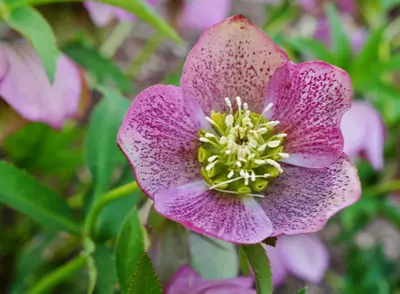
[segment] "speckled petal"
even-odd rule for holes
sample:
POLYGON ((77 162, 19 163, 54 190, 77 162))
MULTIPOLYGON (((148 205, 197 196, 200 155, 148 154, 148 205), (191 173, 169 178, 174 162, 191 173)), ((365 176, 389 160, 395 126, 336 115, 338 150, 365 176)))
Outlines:
POLYGON ((212 109, 216 111, 226 111, 227 109, 224 98, 228 96, 232 99, 239 95, 248 104, 251 111, 262 111, 265 89, 270 77, 276 68, 282 65, 288 60, 287 56, 281 49, 277 47, 267 35, 243 16, 238 15, 229 18, 205 31, 197 43, 190 52, 184 65, 181 86, 184 92, 198 100, 207 116, 212 109))
POLYGON ((203 30, 208 28, 213 25, 224 20, 228 16, 230 9, 231 4, 231 0, 221 0, 217 1, 213 0, 202 0, 200 1, 185 1, 184 7, 182 13, 180 26, 183 28, 190 28, 199 30, 203 30))
POLYGON ((82 85, 82 81, 77 66, 69 59, 65 55, 60 56, 57 62, 57 69, 53 85, 51 85, 47 77, 41 62, 37 54, 31 45, 26 42, 19 42, 11 44, 0 43, 1 67, 0 95, 11 107, 27 120, 43 122, 59 129, 65 120, 75 115, 78 109, 82 85))
POLYGON ((190 229, 196 232, 214 237, 234 243, 249 244, 258 243, 270 235, 272 229, 270 221, 263 210, 258 204, 253 197, 240 197, 230 194, 223 194, 214 190, 210 190, 202 179, 180 187, 174 188, 160 192, 155 195, 155 208, 159 213, 168 218, 178 222, 190 229))
POLYGON ((340 129, 340 121, 344 112, 351 107, 351 81, 347 73, 336 67, 323 62, 307 62, 297 65, 290 62, 278 69, 272 77, 268 87, 265 106, 272 102, 274 105, 271 111, 266 114, 271 119, 280 121, 276 131, 288 133, 285 142, 285 149, 290 155, 286 162, 300 166, 316 168, 326 167, 336 161, 343 151, 343 139, 340 129))
POLYGON ((279 238, 276 245, 276 247, 269 246, 262 244, 267 253, 270 263, 272 275, 272 280, 274 288, 275 288, 282 284, 285 280, 287 276, 288 272, 285 262, 278 249, 277 246, 279 246, 280 240, 279 238))
POLYGON ((302 235, 286 236, 281 236, 278 241, 277 246, 287 267, 291 273, 299 278, 311 283, 317 284, 321 281, 329 264, 329 254, 324 244, 313 234, 300 234, 302 235))
POLYGON ((353 102, 351 109, 345 113, 341 122, 341 128, 344 138, 344 152, 351 157, 356 157, 363 153, 375 169, 379 170, 383 168, 383 156, 385 129, 381 118, 379 114, 369 102, 353 102))
POLYGON ((167 189, 184 184, 200 176, 200 168, 197 158, 197 151, 199 147, 198 132, 200 128, 210 128, 199 105, 194 99, 184 99, 180 88, 173 86, 156 85, 147 89, 137 96, 127 113, 119 130, 117 142, 134 169, 135 178, 140 187, 149 197, 154 198, 155 193, 167 189))
POLYGON ((269 185, 265 192, 265 197, 258 201, 272 222, 273 230, 272 236, 283 234, 293 235, 303 233, 311 233, 320 230, 325 224, 329 218, 342 209, 354 203, 359 199, 361 192, 360 182, 358 177, 357 170, 344 153, 334 164, 326 168, 316 169, 305 168, 286 164, 282 165, 284 172, 269 185))
POLYGON ((253 294, 257 293, 252 288, 253 278, 238 277, 238 278, 215 280, 205 280, 201 279, 197 272, 188 266, 187 265, 180 268, 174 275, 166 289, 165 294, 230 294, 234 293, 241 294, 253 294))

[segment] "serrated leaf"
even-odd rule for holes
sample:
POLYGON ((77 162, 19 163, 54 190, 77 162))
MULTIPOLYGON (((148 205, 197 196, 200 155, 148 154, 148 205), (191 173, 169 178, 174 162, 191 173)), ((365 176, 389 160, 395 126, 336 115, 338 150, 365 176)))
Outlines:
POLYGON ((114 288, 117 282, 117 276, 113 254, 113 251, 105 245, 97 244, 96 246, 96 250, 93 255, 98 272, 98 276, 96 288, 96 293, 101 294, 110 294, 114 293, 114 288))
POLYGON ((0 161, 0 201, 10 206, 14 209, 27 215, 39 223, 47 227, 60 231, 64 231, 76 234, 80 233, 79 226, 71 211, 62 197, 58 193, 43 185, 27 173, 3 161, 0 161))
POLYGON ((85 162, 92 174, 95 185, 94 196, 93 200, 95 201, 104 193, 108 190, 111 180, 112 174, 116 166, 121 153, 116 144, 117 132, 130 103, 127 99, 125 99, 117 92, 104 87, 99 87, 104 96, 101 102, 95 106, 91 116, 88 131, 84 148, 85 162))
POLYGON ((330 63, 335 63, 335 58, 326 45, 320 41, 315 39, 299 38, 297 39, 285 38, 285 42, 286 42, 297 50, 303 54, 307 54, 312 56, 313 58, 324 61, 330 63))
POLYGON ((217 279, 232 278, 237 276, 239 267, 239 263, 237 253, 234 245, 215 238, 211 238, 192 233, 189 240, 190 240, 191 264, 202 277, 206 279, 217 279))
POLYGON ((19 32, 30 41, 37 52, 42 62, 50 82, 53 83, 55 76, 57 64, 57 60, 60 53, 56 44, 56 39, 51 28, 51 27, 41 14, 36 10, 29 6, 18 6, 10 10, 9 13, 4 14, 4 19, 8 25, 19 32))
POLYGON ((115 253, 115 258, 117 274, 122 293, 127 293, 132 275, 139 260, 144 252, 144 244, 142 226, 136 209, 132 209, 126 218, 122 226, 119 236, 117 238, 115 253))
POLYGON ((77 63, 87 70, 89 72, 94 75, 98 83, 103 84, 105 83, 106 79, 111 79, 121 92, 132 92, 132 83, 128 77, 124 75, 117 65, 115 65, 113 61, 102 55, 99 50, 94 47, 90 47, 77 42, 73 42, 75 43, 70 43, 62 47, 62 51, 77 63))
POLYGON ((351 53, 352 51, 350 41, 346 33, 345 33, 341 24, 342 22, 336 9, 335 4, 331 3, 326 6, 326 13, 330 29, 332 48, 336 55, 337 60, 336 65, 343 68, 347 67, 350 61, 351 57, 351 53))
POLYGON ((271 269, 269 260, 267 255, 264 249, 261 244, 255 244, 253 245, 243 245, 242 247, 254 271, 256 284, 257 294, 271 294, 273 290, 271 269))
POLYGON ((160 279, 163 283, 167 283, 175 272, 182 266, 190 262, 189 241, 189 235, 188 231, 177 223, 165 219, 158 230, 154 232, 154 237, 149 253, 154 263, 154 266, 157 270, 160 279))
POLYGON ((162 289, 161 284, 154 269, 149 256, 145 252, 139 260, 136 266, 136 269, 130 281, 130 286, 127 293, 130 294, 144 294, 142 293, 151 294, 162 294, 162 289))

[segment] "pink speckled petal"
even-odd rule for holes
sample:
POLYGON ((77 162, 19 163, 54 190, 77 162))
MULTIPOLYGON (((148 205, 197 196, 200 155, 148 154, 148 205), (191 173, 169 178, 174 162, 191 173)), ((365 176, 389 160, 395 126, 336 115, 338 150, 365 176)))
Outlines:
POLYGON ((224 100, 227 96, 234 100, 237 95, 248 103, 251 111, 262 111, 265 89, 270 77, 276 68, 280 66, 288 60, 287 55, 271 41, 267 35, 243 16, 238 15, 229 18, 205 31, 197 43, 190 52, 184 65, 181 83, 183 91, 196 99, 201 105, 207 116, 211 110, 220 111, 228 111, 224 100))
POLYGON ((273 229, 272 237, 282 234, 293 235, 303 233, 311 233, 320 230, 325 224, 329 218, 342 209, 354 203, 359 199, 361 192, 360 182, 358 177, 357 170, 344 153, 335 163, 326 168, 314 169, 282 164, 284 172, 272 182, 267 188, 265 192, 265 197, 258 201, 265 211, 272 223, 273 229))
POLYGON ((280 237, 277 246, 283 259, 284 259, 287 267, 292 274, 310 283, 318 284, 321 281, 329 264, 329 254, 324 244, 313 234, 303 234, 299 235, 289 236, 285 235, 280 237))
POLYGON ((222 21, 228 16, 230 9, 231 4, 231 0, 221 0, 217 1, 213 0, 203 0, 199 1, 185 1, 184 7, 182 13, 180 26, 183 28, 190 28, 200 30, 204 30, 217 23, 222 21))
POLYGON ((53 85, 51 85, 47 77, 41 62, 35 50, 26 42, 20 42, 12 44, 0 43, 1 67, 2 78, 0 82, 0 95, 11 107, 27 120, 43 122, 57 128, 61 128, 65 120, 75 115, 78 109, 82 84, 81 78, 77 66, 69 59, 65 55, 60 56, 57 62, 57 70, 53 85))
POLYGON ((385 132, 382 120, 379 114, 369 102, 353 102, 351 109, 345 113, 341 122, 341 128, 344 138, 344 152, 351 157, 355 157, 363 153, 375 169, 379 170, 383 168, 384 131, 385 132))
POLYGON ((209 190, 203 179, 193 182, 186 185, 159 192, 155 196, 155 208, 159 213, 168 218, 178 222, 190 229, 196 232, 214 237, 234 243, 247 244, 257 243, 269 236, 272 230, 270 221, 263 210, 258 204, 253 197, 240 197, 230 194, 223 194, 213 190, 209 190))
POLYGON ((272 275, 272 280, 274 288, 275 288, 282 284, 285 280, 287 276, 288 272, 288 270, 286 266, 285 261, 281 255, 280 252, 277 247, 278 247, 280 242, 280 237, 277 242, 276 247, 269 246, 262 244, 267 253, 270 263, 272 275))
POLYGON ((83 4, 90 16, 95 25, 99 27, 103 27, 107 25, 114 19, 116 10, 117 8, 109 5, 91 1, 87 1, 83 4))
POLYGON ((135 178, 140 187, 149 197, 154 198, 155 193, 167 189, 187 183, 200 176, 200 166, 197 159, 197 151, 199 147, 198 132, 200 128, 210 128, 198 103, 192 99, 185 99, 180 88, 174 86, 156 85, 147 89, 137 96, 127 113, 119 130, 117 141, 119 146, 133 167, 135 174, 135 178))
POLYGON ((290 155, 286 162, 292 164, 306 167, 319 168, 328 166, 337 160, 343 151, 343 139, 340 129, 340 121, 344 112, 351 107, 351 81, 347 73, 336 67, 323 62, 307 62, 297 65, 289 62, 277 70, 272 77, 268 87, 265 106, 272 102, 274 105, 271 111, 266 114, 271 119, 280 121, 276 131, 288 133, 285 142, 285 149, 290 155))
POLYGON ((186 265, 180 268, 174 275, 166 289, 166 294, 230 294, 234 293, 243 294, 255 294, 256 292, 252 288, 253 278, 247 278, 241 277, 229 279, 213 280, 203 280, 193 269, 186 265))

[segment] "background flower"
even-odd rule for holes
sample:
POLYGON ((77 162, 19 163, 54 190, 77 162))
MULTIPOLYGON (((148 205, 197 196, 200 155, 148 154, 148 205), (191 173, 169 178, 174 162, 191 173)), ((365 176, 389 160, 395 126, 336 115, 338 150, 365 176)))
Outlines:
POLYGON ((28 120, 42 122, 50 125, 56 128, 61 128, 65 120, 75 115, 77 112, 81 94, 82 83, 81 76, 77 67, 70 59, 63 55, 59 57, 57 64, 57 70, 54 83, 51 85, 39 58, 34 49, 27 42, 5 43, 0 43, 0 95, 10 106, 22 116, 28 120))

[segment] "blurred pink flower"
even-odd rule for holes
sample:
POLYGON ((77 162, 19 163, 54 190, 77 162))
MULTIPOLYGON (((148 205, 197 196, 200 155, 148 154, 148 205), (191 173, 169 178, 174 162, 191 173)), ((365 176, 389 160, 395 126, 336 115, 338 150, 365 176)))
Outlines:
POLYGON ((186 265, 182 267, 176 272, 167 286, 164 294, 233 294, 231 293, 240 294, 256 294, 256 292, 253 288, 253 277, 240 277, 228 279, 212 280, 204 280, 190 267, 186 265))
MULTIPOLYGON (((134 21, 137 17, 129 12, 128 12, 121 8, 112 6, 105 4, 92 1, 85 1, 84 5, 93 21, 98 27, 103 27, 109 24, 113 19, 117 19, 121 21, 134 21)), ((153 6, 157 5, 160 0, 146 0, 147 3, 153 6)))
MULTIPOLYGON (((178 15, 178 26, 183 29, 188 29, 203 30, 221 21, 227 17, 229 13, 231 4, 231 0, 220 0, 216 1, 212 0, 187 0, 183 2, 178 15)), ((97 26, 102 27, 106 25, 115 18, 122 21, 131 21, 136 19, 136 17, 123 9, 91 1, 86 1, 84 4, 90 15, 93 21, 97 26)), ((147 0, 148 4, 155 6, 159 4, 160 0, 147 0)))
MULTIPOLYGON (((333 0, 336 4, 341 12, 352 13, 356 12, 356 4, 354 0, 333 0)), ((298 0, 299 3, 305 11, 312 11, 320 6, 325 2, 325 3, 330 1, 318 0, 298 0)))
POLYGON ((31 45, 26 42, 10 43, 0 42, 0 71, 1 75, 0 88, 0 92, 1 98, 7 102, 15 111, 28 120, 42 122, 50 125, 56 128, 61 128, 65 120, 73 116, 77 113, 80 99, 82 84, 80 73, 78 68, 70 59, 63 55, 59 57, 57 64, 57 71, 53 85, 50 84, 38 55, 31 45))
POLYGON ((271 264, 272 276, 274 287, 281 285, 284 281, 287 275, 290 273, 297 277, 310 283, 316 284, 321 281, 329 264, 329 254, 324 244, 313 234, 303 234, 293 236, 285 235, 279 237, 275 247, 268 246, 264 246, 267 252, 271 264))
POLYGON ((384 164, 383 155, 385 132, 385 127, 378 111, 368 102, 354 101, 350 110, 344 114, 341 123, 341 128, 344 138, 344 152, 351 157, 354 157, 362 155, 366 157, 366 158, 376 170, 382 169, 384 164))
POLYGON ((134 169, 135 177, 142 190, 155 202, 155 209, 162 215, 181 224, 194 231, 235 243, 258 243, 271 235, 310 233, 321 229, 332 215, 357 201, 360 195, 360 184, 355 167, 343 152, 343 138, 339 127, 342 115, 351 106, 351 82, 347 73, 336 67, 323 62, 307 62, 297 65, 290 62, 285 52, 275 45, 266 34, 241 15, 229 18, 205 31, 186 59, 179 87, 163 85, 153 86, 139 94, 129 109, 119 130, 117 142, 134 169), (235 106, 228 97, 236 97, 235 106))

